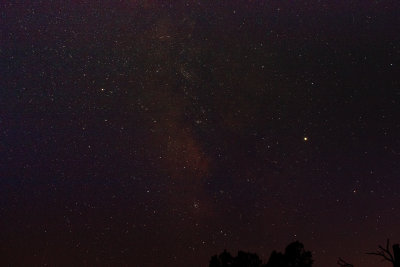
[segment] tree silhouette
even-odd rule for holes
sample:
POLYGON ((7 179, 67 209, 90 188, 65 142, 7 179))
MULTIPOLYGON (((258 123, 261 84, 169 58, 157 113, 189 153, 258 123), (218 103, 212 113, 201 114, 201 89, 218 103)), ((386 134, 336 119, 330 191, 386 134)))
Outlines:
POLYGON ((240 251, 239 251, 237 256, 234 260, 234 262, 233 266, 238 267, 257 267, 261 266, 262 262, 257 254, 240 251))
POLYGON ((225 267, 232 266, 233 261, 234 259, 231 255, 230 253, 225 250, 219 256, 215 255, 211 258, 209 266, 212 267, 225 267))
POLYGON ((312 253, 309 251, 305 251, 303 244, 297 241, 288 245, 285 250, 284 254, 273 251, 269 260, 266 267, 311 267, 313 263, 312 257, 312 253))
POLYGON ((297 241, 288 245, 285 250, 285 254, 273 251, 267 264, 263 266, 261 260, 257 254, 247 252, 239 251, 237 257, 232 257, 230 253, 224 250, 224 252, 217 256, 217 255, 212 256, 210 262, 209 267, 311 267, 313 263, 311 251, 304 251, 304 245, 297 241))
POLYGON ((284 254, 283 254, 279 252, 273 251, 271 254, 270 258, 267 264, 265 265, 268 267, 277 267, 286 266, 286 260, 284 254))
POLYGON ((395 244, 392 246, 392 250, 393 252, 390 251, 390 243, 389 238, 387 241, 386 248, 383 248, 383 247, 379 245, 377 252, 370 252, 366 254, 379 256, 383 258, 383 261, 386 261, 384 260, 391 262, 393 265, 393 267, 400 267, 400 246, 399 244, 395 244))
POLYGON ((241 251, 239 251, 237 256, 233 258, 230 253, 225 250, 224 251, 224 252, 219 255, 220 256, 215 255, 211 258, 209 266, 212 267, 261 267, 262 262, 257 254, 250 253, 241 251))

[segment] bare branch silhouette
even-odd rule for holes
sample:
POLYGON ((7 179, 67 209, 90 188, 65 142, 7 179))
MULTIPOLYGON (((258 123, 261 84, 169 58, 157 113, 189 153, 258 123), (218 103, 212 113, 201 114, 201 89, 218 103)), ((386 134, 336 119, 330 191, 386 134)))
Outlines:
POLYGON ((344 267, 353 267, 355 266, 351 264, 346 262, 346 261, 341 258, 339 258, 337 262, 338 265, 344 267))
POLYGON ((366 254, 371 255, 379 256, 383 258, 382 261, 388 261, 392 263, 394 267, 400 267, 400 252, 399 245, 397 244, 392 245, 393 253, 390 250, 390 243, 389 239, 387 239, 386 248, 383 247, 379 245, 377 252, 370 252, 366 254))

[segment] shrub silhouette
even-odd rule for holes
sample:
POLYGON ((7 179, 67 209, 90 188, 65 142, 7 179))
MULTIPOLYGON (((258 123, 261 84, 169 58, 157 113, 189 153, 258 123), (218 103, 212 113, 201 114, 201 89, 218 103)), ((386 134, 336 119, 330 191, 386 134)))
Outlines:
POLYGON ((257 267, 261 266, 262 262, 258 255, 256 254, 240 251, 239 250, 238 255, 234 260, 234 262, 233 266, 238 267, 243 267, 241 266, 250 267, 257 267))
POLYGON ((305 251, 303 244, 297 241, 288 245, 285 250, 284 254, 273 251, 267 264, 266 267, 311 267, 313 263, 312 257, 312 253, 309 251, 305 251))
POLYGON ((237 256, 236 257, 232 257, 230 253, 225 250, 219 256, 215 255, 211 258, 209 266, 212 267, 261 267, 262 262, 257 254, 250 253, 241 251, 239 251, 237 256))
POLYGON ((273 251, 267 264, 263 265, 261 260, 257 254, 247 252, 239 251, 237 256, 233 258, 230 253, 225 250, 219 255, 213 255, 210 261, 209 267, 311 267, 313 263, 311 251, 305 251, 303 244, 297 241, 288 245, 285 250, 285 254, 273 251))
POLYGON ((209 267, 225 267, 232 266, 234 259, 231 255, 230 253, 225 250, 218 256, 216 255, 212 256, 209 267))

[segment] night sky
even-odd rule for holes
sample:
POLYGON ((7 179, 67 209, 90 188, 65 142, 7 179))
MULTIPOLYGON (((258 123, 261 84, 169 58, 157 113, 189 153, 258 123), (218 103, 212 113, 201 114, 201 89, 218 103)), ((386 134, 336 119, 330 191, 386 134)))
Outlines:
POLYGON ((274 249, 281 251, 292 241, 299 240, 312 252, 316 267, 335 266, 339 256, 359 267, 390 266, 364 252, 373 251, 388 238, 400 243, 400 1, 338 0, 334 1, 210 0, 30 1, 4 1, 0 2, 0 264, 7 266, 207 266, 211 256, 226 249, 235 254, 238 249, 257 253, 265 261, 274 249))

